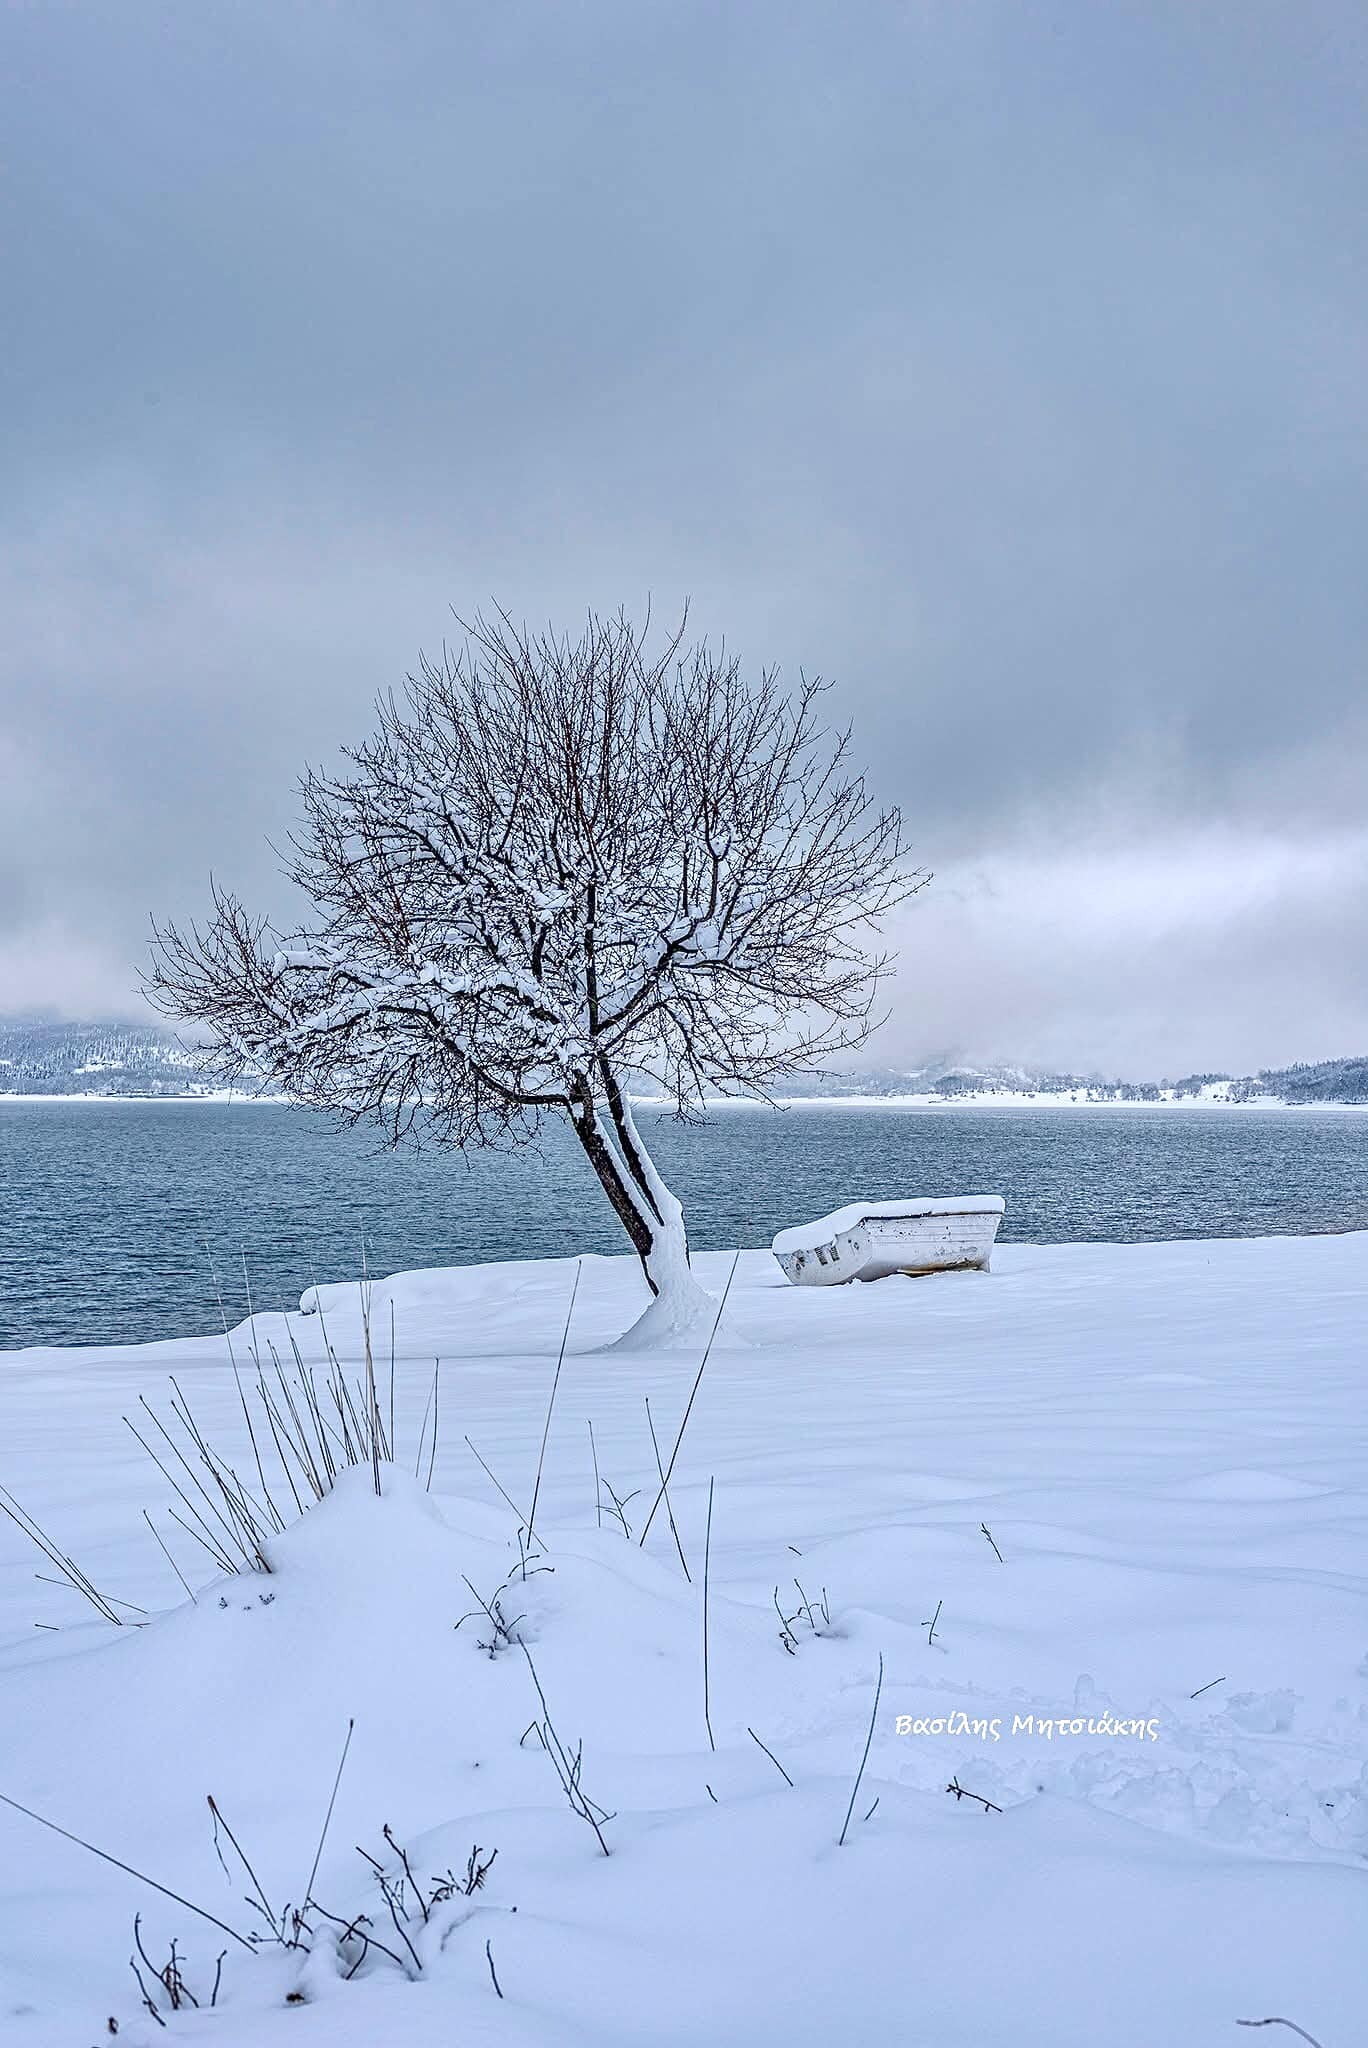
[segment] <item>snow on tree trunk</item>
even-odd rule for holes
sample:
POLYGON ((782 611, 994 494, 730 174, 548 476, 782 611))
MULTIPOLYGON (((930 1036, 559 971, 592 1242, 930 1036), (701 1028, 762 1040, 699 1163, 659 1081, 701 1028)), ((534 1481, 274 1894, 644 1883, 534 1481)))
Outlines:
POLYGON ((631 1237, 654 1298, 642 1316, 618 1342, 628 1350, 665 1342, 688 1331, 714 1303, 692 1274, 682 1205, 661 1177, 634 1122, 628 1099, 611 1067, 604 1062, 597 1077, 606 1100, 606 1119, 585 1085, 572 1113, 572 1125, 610 1200, 631 1237))
POLYGON ((632 1170, 634 1184, 640 1186, 650 1206, 650 1247, 642 1263, 655 1297, 636 1324, 619 1341, 624 1349, 667 1341, 689 1330, 714 1303, 692 1274, 682 1205, 664 1182, 637 1131, 626 1095, 619 1095, 617 1115, 621 1117, 625 1155, 632 1170))
POLYGON ((691 1330, 716 1304, 695 1278, 690 1267, 680 1204, 670 1195, 673 1212, 666 1220, 654 1223, 651 1247, 644 1262, 648 1277, 656 1292, 640 1319, 610 1348, 634 1350, 667 1343, 691 1330))

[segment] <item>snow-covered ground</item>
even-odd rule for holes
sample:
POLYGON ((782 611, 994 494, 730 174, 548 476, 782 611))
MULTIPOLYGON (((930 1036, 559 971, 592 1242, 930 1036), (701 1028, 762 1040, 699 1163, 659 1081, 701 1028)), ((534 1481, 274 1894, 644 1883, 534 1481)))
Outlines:
MULTIPOLYGON (((269 1546, 272 1571, 219 1579, 166 1515, 172 1492, 120 1419, 168 1409, 169 1373, 244 1479, 254 1467, 221 1337, 106 1351, 29 1351, 0 1358, 0 1479, 108 1595, 151 1611, 143 1628, 88 1620, 10 1523, 0 1521, 0 1790, 248 1934, 254 1880, 275 1911, 308 1895, 344 1924, 364 1910, 397 1961, 360 1947, 314 1910, 314 1953, 258 1952, 8 1806, 0 1807, 0 2037, 20 2048, 90 2048, 96 2041, 211 2040, 232 2048, 587 2044, 886 2044, 918 2048, 1239 2048, 1237 2020, 1286 2015, 1330 2048, 1364 2040, 1368 1874, 1368 1235, 1211 1243, 1000 1248, 992 1271, 828 1290, 787 1287, 769 1254, 743 1254, 669 1487, 687 1580, 663 1509, 643 1551, 636 1540, 657 1485, 645 1397, 667 1460, 698 1368, 699 1342, 638 1356, 603 1348, 643 1305, 632 1261, 584 1260, 536 1516, 542 1569, 518 1576, 518 1514, 529 1507, 574 1263, 544 1262, 403 1275, 373 1290, 383 1403, 393 1301, 403 1476, 356 1472, 269 1546), (219 1950, 227 1949, 216 2012, 148 2015, 129 1967, 134 1913, 154 1966, 176 1937, 190 1988, 207 2004, 219 1950), (423 1889, 455 1892, 397 1927, 360 1846, 399 1877, 387 1823, 423 1889), (411 1477, 435 1357, 443 1359, 433 1492, 411 1477), (602 1830, 571 1808, 535 1723, 551 1723, 602 1830), (191 1606, 141 1516, 146 1506, 198 1593, 191 1606), (309 1880, 349 1721, 356 1724, 315 1879, 309 1880), (472 1845, 497 1856, 479 1890, 463 1892, 472 1845), (217 1854, 208 1794, 253 1866, 250 1880, 221 1826, 217 1854), (500 1589, 507 1644, 476 1608, 500 1589), (711 1484, 705 1694, 703 1572, 711 1484)), ((322 1291, 332 1343, 353 1362, 361 1342, 355 1289, 322 1291)), ((290 1319, 306 1358, 321 1356, 321 1317, 290 1319)), ((719 1293, 731 1260, 709 1253, 696 1264, 719 1293)), ((284 1342, 282 1318, 259 1317, 258 1343, 284 1342)))

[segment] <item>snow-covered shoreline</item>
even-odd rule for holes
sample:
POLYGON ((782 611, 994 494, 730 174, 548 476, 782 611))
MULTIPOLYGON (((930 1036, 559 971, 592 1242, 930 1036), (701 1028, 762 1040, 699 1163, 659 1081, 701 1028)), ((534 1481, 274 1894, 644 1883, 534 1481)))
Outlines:
MULTIPOLYGON (((702 1106, 706 1113, 725 1110, 850 1109, 955 1111, 969 1109, 1111 1110, 1224 1112, 1365 1113, 1368 1104, 1327 1101, 1291 1102, 1270 1096, 1237 1099, 1221 1095, 1167 1095, 1159 1098, 1074 1096, 1055 1093, 993 1090, 952 1095, 918 1094, 894 1095, 822 1095, 783 1097, 772 1104, 756 1098, 710 1097, 702 1106)), ((291 1100, 281 1095, 254 1095, 219 1089, 191 1095, 124 1095, 101 1092, 25 1094, 0 1092, 0 1107, 7 1103, 160 1104, 204 1104, 288 1108, 291 1100)), ((631 1095, 634 1106, 666 1109, 673 1106, 660 1095, 631 1095)))
POLYGON ((290 1100, 282 1095, 255 1095, 226 1089, 201 1091, 193 1094, 123 1093, 92 1091, 76 1093, 50 1092, 30 1094, 0 1091, 0 1106, 9 1103, 32 1104, 56 1103, 109 1104, 144 1106, 151 1104, 203 1104, 290 1107, 290 1100))
MULTIPOLYGON (((200 1426, 257 1483, 223 1338, 0 1356, 0 1480, 111 1597, 148 1609, 148 1626, 110 1628, 33 1572, 50 1569, 0 1517, 0 1790, 239 1926, 244 1882, 218 1865, 204 1799, 211 1792, 277 1905, 305 1883, 349 1719, 356 1724, 314 1895, 342 1917, 367 1909, 401 1963, 373 1954, 355 1978, 270 1947, 260 1957, 10 1808, 0 1808, 0 2011, 16 2048, 94 2041, 111 2013, 133 2048, 209 2024, 170 2013, 166 2034, 140 2008, 127 1964, 134 1912, 155 1957, 173 1936, 201 1995, 228 1947, 214 2037, 228 2048, 435 2048, 459 2038, 521 2048, 900 2041, 994 2048, 1211 2048, 1242 2018, 1284 2012, 1332 2048, 1361 2024, 1360 1925, 1368 1894, 1368 1420, 1362 1393, 1368 1235, 1159 1244, 1000 1246, 991 1272, 820 1291, 787 1287, 768 1253, 745 1252, 677 1456, 667 1514, 637 1543, 657 1482, 645 1396, 667 1460, 698 1372, 701 1340, 629 1357, 604 1348, 640 1309, 643 1283, 630 1258, 585 1258, 559 1382, 556 1361, 576 1267, 565 1259, 409 1273, 375 1282, 370 1311, 386 1412, 392 1304, 399 1472, 376 1500, 368 1467, 271 1542, 272 1574, 219 1575, 167 1511, 179 1503, 122 1422, 143 1400, 168 1420, 171 1373, 200 1426), (481 1846, 500 1854, 477 1898, 450 1900, 436 1936, 416 1925, 417 1985, 356 1842, 395 1867, 386 1822, 425 1884, 481 1846), (529 1727, 543 1715, 522 1649, 487 1649, 486 1602, 500 1585, 552 1719, 605 1813, 606 1859, 529 1727), (442 1420, 430 1496, 412 1476, 437 1356, 442 1420), (519 1581, 517 1542, 548 1430, 536 1520, 546 1567, 519 1581), (191 1605, 141 1515, 145 1506, 198 1596, 191 1605), (708 1692, 703 1681, 703 1557, 709 1557, 708 1692)), ((245 1379, 252 1355, 362 1358, 357 1286, 324 1286, 321 1315, 262 1314, 232 1337, 245 1379)), ((705 1253, 698 1272, 719 1294, 731 1255, 705 1253)))
MULTIPOLYGON (((1279 1098, 1261 1097, 1239 1100, 1224 1096, 1107 1097, 1103 1098, 995 1090, 949 1096, 928 1094, 784 1097, 773 1105, 750 1098, 709 1098, 704 1107, 709 1112, 722 1109, 751 1110, 771 1108, 925 1110, 951 1112, 967 1109, 1109 1110, 1227 1112, 1285 1111, 1292 1113, 1331 1111, 1364 1112, 1368 1104, 1327 1102, 1292 1103, 1279 1098)), ((670 1106, 662 1096, 634 1098, 646 1106, 661 1108, 670 1106)))

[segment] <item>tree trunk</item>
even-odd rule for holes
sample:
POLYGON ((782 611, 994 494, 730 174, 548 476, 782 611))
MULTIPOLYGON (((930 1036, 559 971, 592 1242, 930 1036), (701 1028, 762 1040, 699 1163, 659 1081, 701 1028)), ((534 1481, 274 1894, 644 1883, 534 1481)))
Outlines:
POLYGON ((653 1244, 652 1219, 643 1214, 639 1195, 632 1187, 611 1142, 599 1121, 591 1090, 587 1081, 577 1084, 570 1114, 572 1127, 614 1210, 632 1242, 648 1282, 656 1292, 648 1264, 653 1244))
POLYGON ((625 1093, 607 1062, 600 1062, 600 1077, 608 1109, 608 1123, 603 1120, 587 1077, 576 1087, 571 1114, 573 1128, 631 1242, 655 1300, 629 1337, 638 1341, 674 1334, 689 1326, 711 1301, 692 1275, 682 1207, 659 1174, 635 1126, 625 1093))

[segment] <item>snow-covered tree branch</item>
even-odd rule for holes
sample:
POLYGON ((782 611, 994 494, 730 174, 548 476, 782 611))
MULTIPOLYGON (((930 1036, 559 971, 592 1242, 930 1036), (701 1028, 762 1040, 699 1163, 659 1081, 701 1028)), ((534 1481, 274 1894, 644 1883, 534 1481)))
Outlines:
POLYGON ((876 809, 849 758, 849 736, 821 726, 823 684, 805 680, 789 698, 771 673, 746 683, 736 660, 674 634, 656 654, 626 618, 591 618, 579 639, 521 629, 500 614, 382 703, 374 736, 345 754, 343 771, 303 778, 303 820, 289 843, 284 871, 315 908, 308 930, 280 933, 217 887, 204 925, 157 930, 149 989, 161 1009, 210 1027, 226 1075, 267 1075, 298 1100, 376 1124, 396 1144, 419 1122, 459 1147, 521 1142, 547 1112, 566 1116, 638 1253, 657 1301, 656 1325, 679 1326, 699 1308, 681 1208, 656 1171, 630 1112, 628 1084, 646 1075, 687 1115, 711 1092, 752 1092, 864 1042, 887 958, 872 941, 883 915, 925 880, 904 862, 898 813, 876 809))

